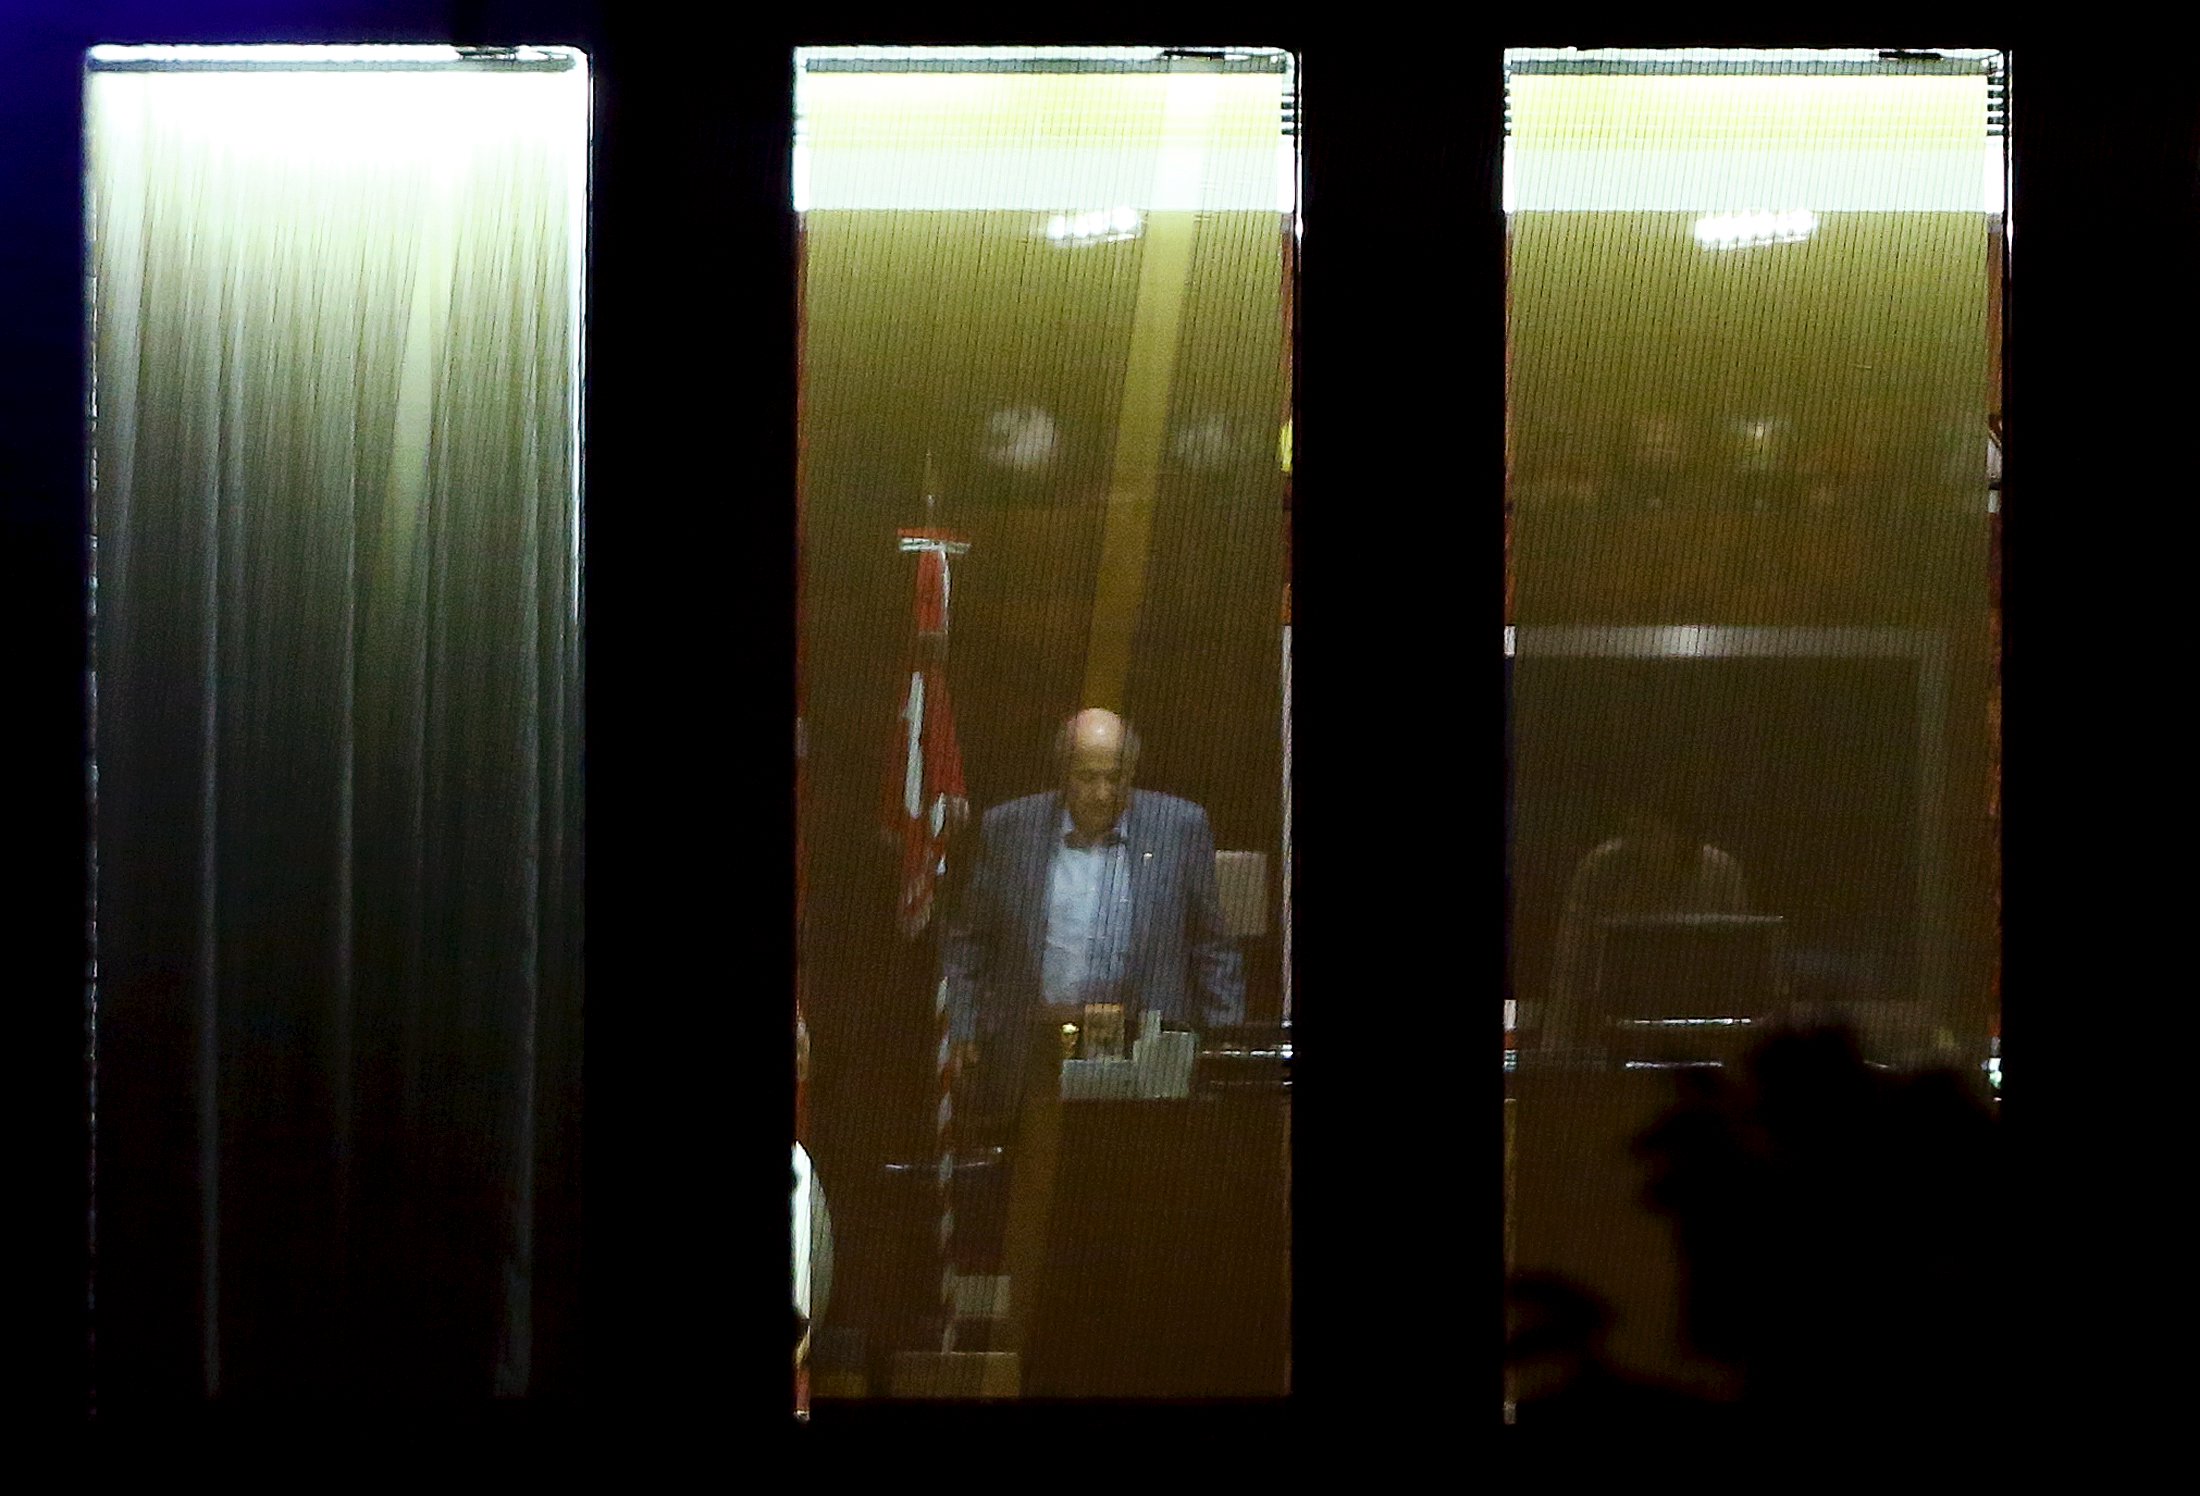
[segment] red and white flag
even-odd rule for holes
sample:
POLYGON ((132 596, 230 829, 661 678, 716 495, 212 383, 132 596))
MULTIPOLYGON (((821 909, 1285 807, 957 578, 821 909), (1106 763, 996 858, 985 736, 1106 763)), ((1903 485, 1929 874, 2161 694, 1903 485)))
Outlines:
MULTIPOLYGON (((968 816, 968 801, 949 695, 946 666, 950 607, 950 557, 967 551, 967 542, 929 530, 904 531, 900 535, 901 550, 918 556, 912 638, 903 685, 900 730, 885 787, 884 826, 900 851, 899 923, 904 936, 914 939, 929 925, 951 838, 968 816)), ((954 1229, 951 1188, 954 1152, 952 1089, 953 1075, 946 982, 939 978, 933 988, 936 1058, 935 1144, 942 1350, 953 1349, 956 1293, 951 1251, 954 1229)))
POLYGON ((885 790, 885 823, 889 838, 899 846, 901 871, 898 916, 903 933, 914 938, 929 923, 951 833, 968 815, 968 801, 948 690, 946 654, 950 593, 949 542, 918 532, 904 532, 904 543, 918 558, 912 647, 903 681, 898 737, 885 790))

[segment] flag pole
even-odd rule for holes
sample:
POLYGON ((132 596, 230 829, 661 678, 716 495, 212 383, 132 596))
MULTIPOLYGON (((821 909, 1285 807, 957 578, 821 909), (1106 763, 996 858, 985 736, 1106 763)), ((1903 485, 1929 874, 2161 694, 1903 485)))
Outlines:
MULTIPOLYGON (((923 841, 914 889, 904 882, 903 927, 913 938, 932 917, 930 891, 945 868, 944 839, 962 813, 959 754, 947 708, 945 671, 950 615, 950 560, 970 552, 968 539, 937 528, 938 473, 934 452, 927 450, 923 471, 923 526, 897 531, 898 550, 918 557, 914 653, 909 701, 903 715, 907 733, 904 781, 910 792, 903 809, 915 819, 903 827, 903 836, 923 841), (947 782, 935 782, 934 774, 943 771, 947 782)), ((955 1337, 956 1287, 952 1253, 954 1222, 951 1189, 955 1158, 952 1087, 954 1067, 948 984, 943 972, 934 982, 935 1092, 934 1142, 941 1352, 952 1352, 955 1337)))

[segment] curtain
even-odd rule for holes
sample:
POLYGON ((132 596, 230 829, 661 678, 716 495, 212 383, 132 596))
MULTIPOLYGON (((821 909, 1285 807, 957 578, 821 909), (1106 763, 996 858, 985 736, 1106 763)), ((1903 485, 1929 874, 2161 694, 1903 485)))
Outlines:
POLYGON ((578 304, 587 129, 586 74, 571 55, 523 67, 96 69, 87 84, 93 391, 93 595, 98 1221, 95 1284, 102 1400, 320 1395, 471 1398, 546 1390, 558 1380, 575 1278, 581 895, 578 304))

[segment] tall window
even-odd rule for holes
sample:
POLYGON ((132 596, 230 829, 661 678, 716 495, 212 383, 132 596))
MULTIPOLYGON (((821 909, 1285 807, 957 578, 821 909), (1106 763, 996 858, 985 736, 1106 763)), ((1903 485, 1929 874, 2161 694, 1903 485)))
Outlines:
POLYGON ((1609 1352, 1619 1364, 1689 1386, 1716 1387, 1728 1368, 1682 1292, 1673 1225, 1640 1205, 1645 1178, 1629 1143, 1676 1101, 1678 1076, 1739 1078, 1767 1034, 1832 1025, 1849 1031, 1872 1074, 1956 1071, 1990 1107, 1997 1027, 1997 565, 2003 69, 1999 53, 1517 51, 1507 53, 1508 613, 1511 730, 1507 1249, 1516 1275, 1555 1275, 1603 1297, 1617 1312, 1609 1352))
POLYGON ((802 1166, 831 1209, 833 1284, 821 1305, 810 1227, 813 1388, 830 1395, 1184 1396, 1280 1394, 1285 1383, 1285 659, 1290 295, 1296 197, 1293 59, 1270 50, 872 48, 798 54, 795 195, 801 222, 801 1009, 809 1056, 802 1166))

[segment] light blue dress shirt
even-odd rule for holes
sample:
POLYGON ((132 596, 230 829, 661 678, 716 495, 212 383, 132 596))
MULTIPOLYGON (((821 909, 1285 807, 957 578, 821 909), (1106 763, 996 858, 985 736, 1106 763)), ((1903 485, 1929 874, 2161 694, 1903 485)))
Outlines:
POLYGON ((1118 1001, 1126 964, 1131 910, 1127 875, 1128 859, 1120 821, 1092 842, 1078 836, 1066 808, 1059 821, 1060 835, 1051 864, 1042 975, 1044 1001, 1051 1005, 1076 1005, 1091 1001, 1118 1001))

